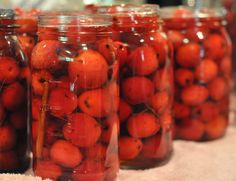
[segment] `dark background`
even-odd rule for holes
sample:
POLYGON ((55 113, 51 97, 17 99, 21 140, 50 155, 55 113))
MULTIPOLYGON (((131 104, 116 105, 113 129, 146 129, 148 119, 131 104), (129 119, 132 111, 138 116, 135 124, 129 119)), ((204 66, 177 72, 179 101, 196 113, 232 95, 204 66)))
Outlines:
POLYGON ((147 3, 154 4, 159 4, 161 6, 166 6, 177 5, 181 5, 182 1, 183 0, 147 0, 147 3))

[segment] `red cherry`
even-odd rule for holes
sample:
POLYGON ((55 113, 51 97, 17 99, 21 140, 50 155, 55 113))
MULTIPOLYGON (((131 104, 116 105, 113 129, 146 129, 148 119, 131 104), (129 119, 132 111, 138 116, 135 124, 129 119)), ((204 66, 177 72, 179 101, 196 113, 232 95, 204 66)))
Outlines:
POLYGON ((209 36, 208 37, 204 42, 204 46, 206 53, 206 57, 215 60, 219 60, 223 58, 226 55, 228 46, 226 40, 221 36, 217 34, 213 34, 209 36))
POLYGON ((120 137, 119 140, 119 156, 121 160, 131 160, 137 157, 141 151, 143 146, 143 145, 140 139, 129 137, 120 137))
POLYGON ((127 128, 129 133, 132 137, 139 138, 144 138, 152 136, 156 134, 160 129, 160 121, 153 115, 149 113, 139 113, 129 118, 127 124, 127 128))
POLYGON ((198 65, 201 57, 200 56, 200 46, 196 43, 190 43, 188 44, 182 45, 178 50, 176 56, 176 60, 178 64, 184 67, 189 68, 196 67, 194 66, 198 65))
POLYGON ((150 102, 151 107, 157 112, 155 113, 161 113, 166 110, 171 103, 171 101, 170 97, 167 92, 163 91, 162 92, 158 92, 151 97, 150 102))
POLYGON ((45 87, 44 83, 47 81, 49 81, 53 79, 52 75, 47 71, 43 70, 39 71, 37 71, 32 73, 32 88, 34 93, 38 95, 42 95, 44 90, 44 85, 45 87))
POLYGON ((153 33, 149 33, 148 36, 144 37, 145 42, 149 45, 151 45, 154 49, 157 55, 158 60, 161 65, 164 65, 169 55, 168 54, 169 48, 168 46, 169 44, 166 37, 165 37, 163 33, 157 32, 151 32, 153 33))
POLYGON ((17 109, 25 103, 27 102, 26 99, 26 92, 23 86, 17 82, 13 83, 4 88, 4 89, 1 96, 2 102, 4 107, 9 110, 15 110, 17 109))
POLYGON ((124 80, 123 81, 122 88, 122 92, 126 101, 133 105, 145 103, 151 98, 154 93, 154 86, 151 80, 148 79, 144 77, 131 77, 124 80))
POLYGON ((224 77, 216 77, 214 80, 209 83, 208 87, 209 93, 212 99, 216 101, 218 101, 222 99, 229 94, 229 92, 230 88, 228 83, 224 77))
POLYGON ((58 41, 52 40, 46 40, 39 42, 34 48, 32 52, 31 61, 31 66, 36 69, 46 69, 57 70, 59 67, 60 69, 60 63, 58 55, 59 47, 60 49, 60 44, 58 41))
POLYGON ((19 169, 19 161, 17 156, 15 152, 11 151, 6 151, 8 152, 0 152, 0 170, 4 171, 5 172, 15 171, 18 167, 19 169))
POLYGON ((203 59, 200 63, 196 68, 195 73, 195 75, 198 80, 203 83, 207 83, 214 79, 217 76, 218 72, 218 66, 213 60, 209 59, 203 59))
POLYGON ((115 60, 116 59, 115 55, 116 49, 115 51, 114 41, 113 43, 112 39, 108 38, 106 39, 102 39, 96 42, 97 46, 98 52, 100 52, 106 60, 109 65, 113 64, 113 63, 115 60))
POLYGON ((0 70, 0 82, 9 84, 10 83, 14 82, 18 77, 20 73, 19 65, 18 65, 17 61, 10 57, 0 57, 0 65, 1 63, 0 70))
POLYGON ((82 160, 82 155, 79 149, 71 143, 64 140, 57 140, 52 146, 50 150, 50 156, 53 161, 58 164, 64 167, 69 168, 73 168, 79 165, 82 160))
POLYGON ((66 139, 70 141, 74 144, 80 147, 90 147, 94 145, 98 140, 101 134, 101 127, 99 123, 93 118, 85 114, 81 113, 74 113, 68 118, 68 122, 65 125, 63 129, 63 134, 66 139))
POLYGON ((16 134, 14 129, 10 126, 2 126, 4 127, 0 127, 0 151, 5 151, 10 150, 15 146, 16 142, 16 134))
POLYGON ((208 89, 203 86, 199 85, 191 85, 185 88, 184 88, 181 94, 181 98, 186 105, 192 106, 196 106, 202 104, 204 102, 205 102, 209 95, 209 93, 208 89))
POLYGON ((169 147, 171 147, 170 143, 168 143, 164 135, 159 135, 159 134, 147 139, 143 142, 142 156, 149 158, 155 158, 164 159, 168 154, 169 147))
POLYGON ((192 84, 194 80, 194 75, 192 71, 188 69, 179 68, 181 69, 176 69, 175 72, 175 82, 179 85, 183 87, 187 86, 192 84))
POLYGON ((189 106, 176 102, 175 102, 173 110, 174 110, 174 114, 175 118, 179 119, 183 119, 189 117, 191 113, 191 108, 190 110, 189 106))
POLYGON ((74 93, 67 89, 61 88, 56 88, 52 90, 51 90, 49 95, 48 102, 49 108, 52 114, 57 117, 62 117, 66 116, 70 114, 76 109, 77 105, 77 97, 74 93))
POLYGON ((179 126, 178 124, 177 130, 178 128, 178 133, 179 137, 183 139, 188 140, 198 141, 202 139, 204 132, 204 125, 201 120, 197 119, 185 119, 187 120, 183 120, 179 126))
POLYGON ((78 107, 85 113, 91 116, 98 117, 98 118, 105 117, 109 115, 114 111, 115 107, 119 107, 114 105, 116 104, 112 101, 115 101, 114 97, 108 94, 107 90, 103 89, 95 89, 97 90, 87 91, 81 94, 78 98, 78 107))
POLYGON ((87 88, 91 89, 100 87, 107 81, 108 77, 108 65, 106 61, 102 55, 100 53, 93 50, 87 50, 82 52, 79 56, 75 58, 75 61, 69 63, 68 68, 69 76, 71 81, 75 83, 80 88, 87 88))
POLYGON ((26 111, 20 110, 16 112, 13 112, 10 116, 10 121, 12 126, 16 129, 23 129, 27 127, 27 115, 26 111))
POLYGON ((174 49, 177 50, 183 43, 184 37, 182 33, 178 31, 173 30, 169 30, 171 31, 168 31, 168 36, 169 40, 173 43, 174 49))
POLYGON ((137 75, 148 75, 152 73, 157 69, 159 65, 159 61, 153 48, 148 46, 142 46, 144 47, 140 47, 131 52, 130 57, 129 55, 129 60, 128 64, 132 71, 137 75))

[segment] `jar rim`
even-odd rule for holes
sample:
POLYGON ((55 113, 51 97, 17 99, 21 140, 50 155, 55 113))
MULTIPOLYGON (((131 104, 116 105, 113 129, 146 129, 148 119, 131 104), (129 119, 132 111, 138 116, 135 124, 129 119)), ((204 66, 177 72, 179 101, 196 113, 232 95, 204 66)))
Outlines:
POLYGON ((163 19, 167 19, 175 17, 176 18, 209 18, 213 17, 218 18, 224 18, 226 15, 226 9, 224 8, 194 8, 186 6, 168 6, 160 9, 160 15, 163 19), (177 17, 174 16, 176 15, 175 13, 179 10, 185 10, 187 11, 177 17))
POLYGON ((112 24, 112 18, 110 15, 90 14, 83 11, 82 12, 70 11, 55 11, 51 12, 47 11, 49 12, 43 12, 39 14, 38 19, 38 26, 41 27, 53 27, 63 26, 76 27, 88 27, 107 26, 111 26, 112 24))
POLYGON ((0 19, 4 19, 13 20, 15 16, 15 13, 13 9, 0 9, 0 19))
POLYGON ((150 16, 159 16, 160 14, 160 6, 156 4, 145 4, 141 5, 127 4, 121 4, 119 5, 110 5, 98 6, 96 7, 97 13, 102 14, 109 14, 119 16, 126 15, 127 13, 130 15, 150 16))

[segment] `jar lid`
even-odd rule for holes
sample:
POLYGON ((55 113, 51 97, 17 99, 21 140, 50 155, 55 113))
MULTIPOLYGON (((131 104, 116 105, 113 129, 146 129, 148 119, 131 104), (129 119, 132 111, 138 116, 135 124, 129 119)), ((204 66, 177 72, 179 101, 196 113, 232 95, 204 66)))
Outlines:
POLYGON ((118 16, 120 15, 121 16, 129 14, 129 15, 133 15, 148 16, 148 15, 159 16, 160 12, 160 8, 159 5, 155 4, 146 4, 140 5, 126 4, 122 4, 120 5, 102 6, 97 6, 96 9, 98 13, 103 14, 110 14, 118 16))
POLYGON ((53 12, 44 12, 40 14, 39 15, 39 21, 38 26, 41 27, 49 27, 68 26, 73 26, 88 27, 107 26, 111 26, 112 24, 112 17, 109 15, 95 14, 91 14, 84 12, 75 12, 59 11, 55 11, 53 12))
POLYGON ((184 6, 168 6, 170 7, 165 7, 161 8, 160 14, 163 19, 176 18, 210 18, 208 17, 222 18, 226 16, 226 9, 224 8, 195 8, 184 6))
POLYGON ((9 9, 0 9, 0 19, 9 19, 10 20, 14 19, 15 14, 14 11, 15 10, 9 9))

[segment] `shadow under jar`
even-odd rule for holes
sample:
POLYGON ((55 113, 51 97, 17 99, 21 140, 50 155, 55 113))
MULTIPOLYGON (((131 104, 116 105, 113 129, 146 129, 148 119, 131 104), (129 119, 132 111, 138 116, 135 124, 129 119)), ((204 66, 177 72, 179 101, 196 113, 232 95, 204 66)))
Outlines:
POLYGON ((113 42, 110 38, 112 34, 111 28, 112 22, 110 16, 91 15, 87 15, 72 13, 48 13, 39 15, 39 40, 32 52, 31 63, 32 80, 31 87, 32 88, 31 97, 33 124, 32 122, 33 158, 33 168, 35 175, 56 180, 93 181, 114 180, 119 169, 118 148, 119 120, 118 116, 119 98, 118 71, 118 63, 116 60, 115 47, 113 50, 113 42))
POLYGON ((154 167, 163 164, 169 160, 172 150, 172 137, 171 133, 172 125, 172 115, 173 85, 173 75, 170 45, 165 34, 162 30, 162 24, 159 15, 159 6, 155 5, 123 5, 119 6, 113 6, 97 7, 97 12, 111 14, 113 19, 115 45, 117 48, 117 57, 119 61, 120 69, 120 76, 121 96, 119 112, 121 131, 119 138, 119 155, 121 163, 121 168, 130 169, 142 169, 154 167))
POLYGON ((14 11, 7 9, 0 9, 0 86, 0 155, 0 173, 23 173, 28 169, 30 160, 29 155, 29 129, 29 112, 30 108, 28 103, 29 87, 27 76, 24 73, 24 71, 28 66, 26 59, 23 53, 20 48, 19 44, 14 33, 14 30, 16 27, 14 23, 14 11))
POLYGON ((175 96, 174 110, 176 137, 181 139, 197 141, 204 141, 213 140, 222 137, 226 130, 228 124, 229 104, 229 100, 231 73, 231 43, 225 28, 224 13, 223 9, 205 9, 195 10, 184 7, 169 7, 161 9, 165 23, 165 27, 168 32, 168 38, 173 42, 174 50, 175 96))

